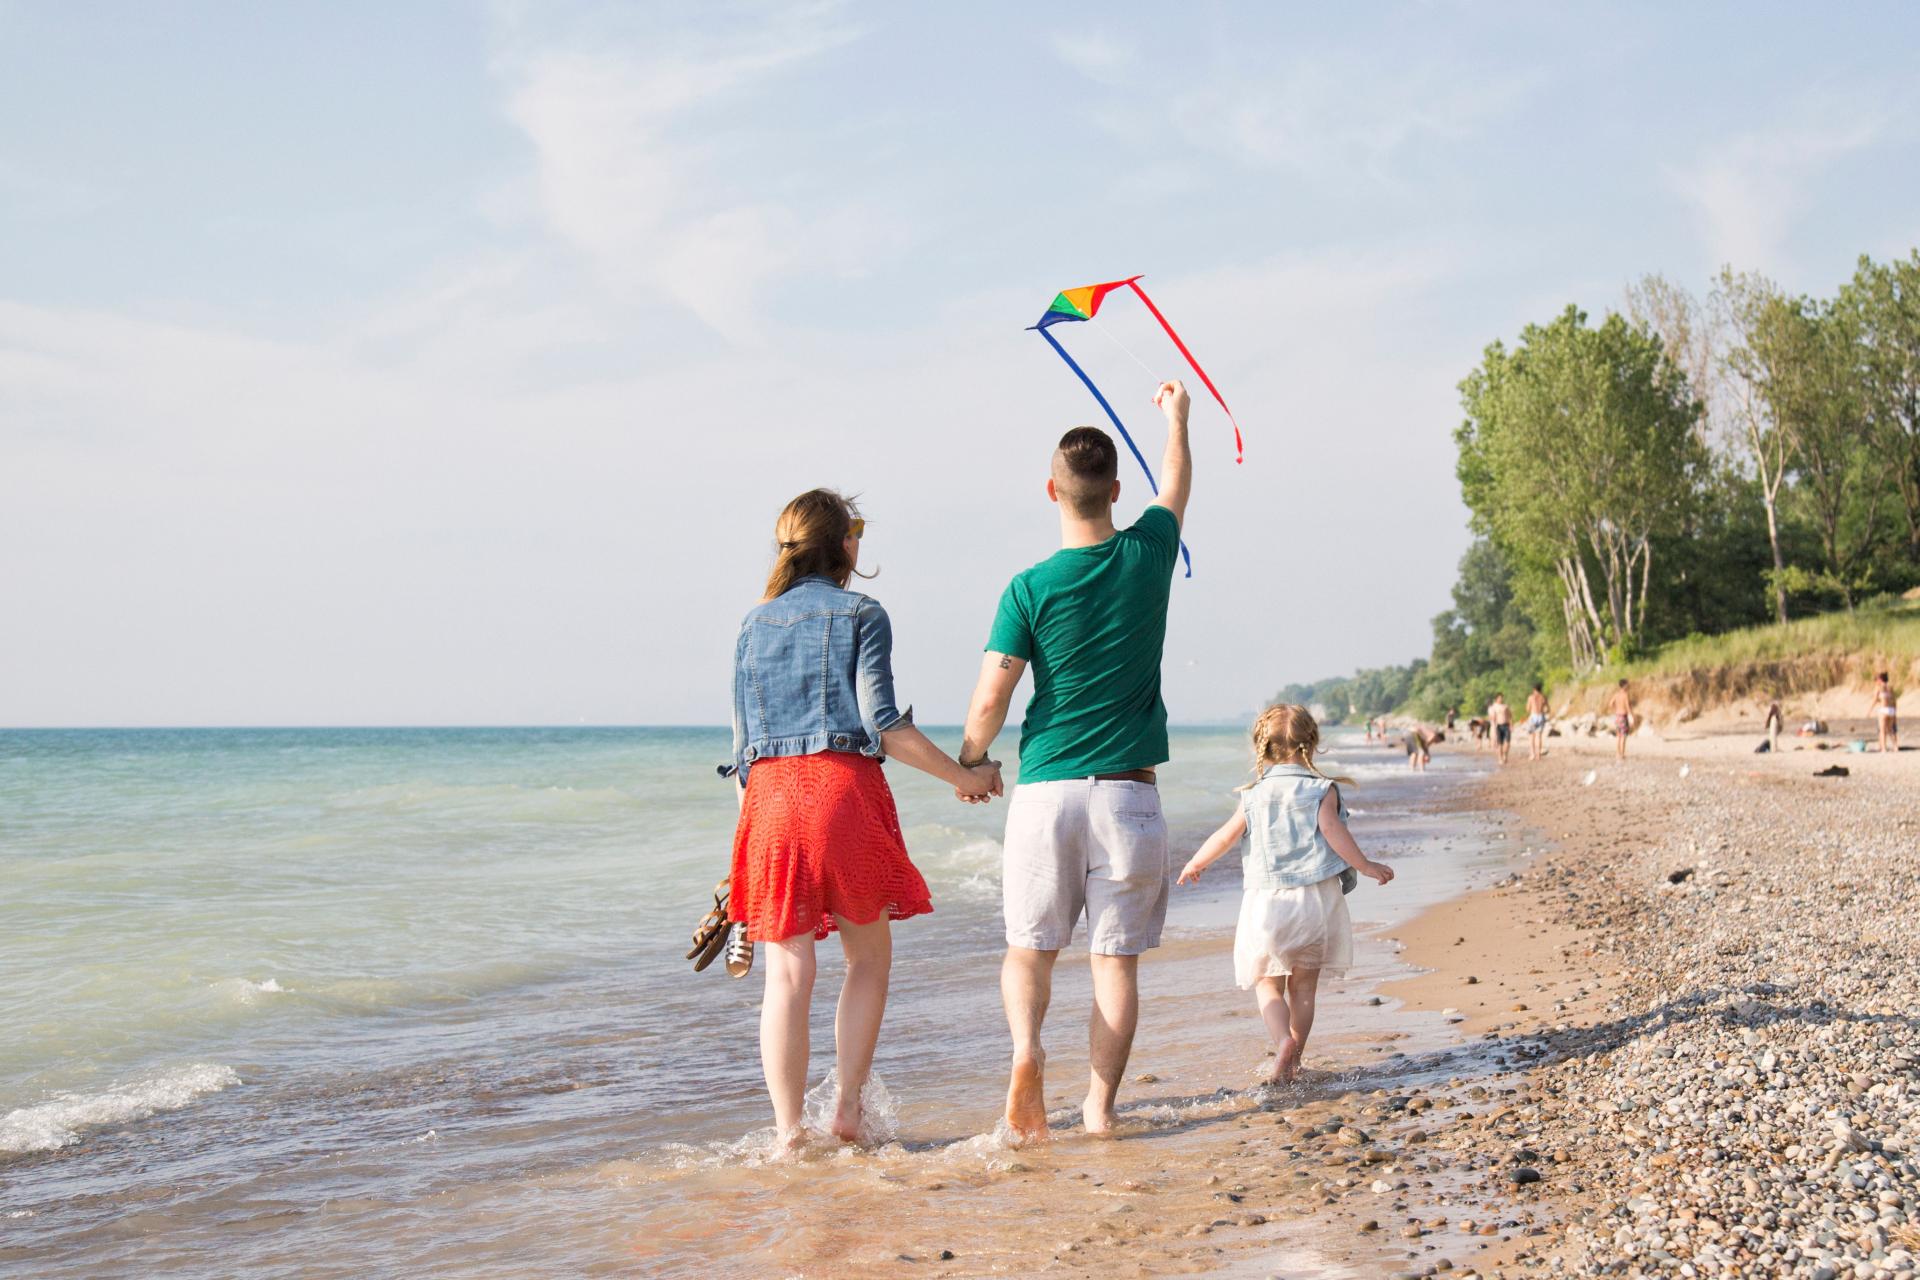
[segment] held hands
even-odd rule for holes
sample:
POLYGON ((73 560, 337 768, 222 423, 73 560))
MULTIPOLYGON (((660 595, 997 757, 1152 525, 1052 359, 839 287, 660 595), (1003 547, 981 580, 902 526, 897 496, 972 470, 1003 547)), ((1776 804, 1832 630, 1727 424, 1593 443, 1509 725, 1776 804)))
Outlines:
POLYGON ((1000 762, 984 759, 980 764, 965 768, 970 781, 954 789, 956 798, 968 804, 989 803, 992 797, 1004 795, 1000 762))
POLYGON ((1180 380, 1170 380, 1160 384, 1154 396, 1154 402, 1167 417, 1170 425, 1184 425, 1187 421, 1191 398, 1180 380))

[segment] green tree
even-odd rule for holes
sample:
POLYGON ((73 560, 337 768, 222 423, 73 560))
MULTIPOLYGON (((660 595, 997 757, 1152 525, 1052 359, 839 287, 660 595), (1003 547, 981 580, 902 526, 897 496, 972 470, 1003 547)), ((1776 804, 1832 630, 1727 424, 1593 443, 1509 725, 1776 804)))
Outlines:
POLYGON ((1904 515, 1904 556, 1906 577, 1920 576, 1920 249, 1905 258, 1879 265, 1863 254, 1852 279, 1841 288, 1835 309, 1846 315, 1859 344, 1860 388, 1872 443, 1904 515))
POLYGON ((1790 494, 1815 530, 1824 566, 1814 583, 1837 592, 1850 610, 1856 593, 1871 585, 1871 556, 1884 534, 1884 507, 1890 488, 1886 466, 1876 457, 1865 384, 1858 314, 1850 309, 1775 295, 1767 300, 1755 330, 1769 374, 1762 388, 1774 420, 1790 445, 1794 484, 1790 494))
MULTIPOLYGON (((1497 341, 1487 349, 1481 366, 1460 384, 1466 419, 1456 433, 1459 479, 1476 528, 1488 536, 1517 571, 1522 600, 1548 598, 1540 585, 1551 581, 1571 663, 1580 672, 1605 662, 1610 649, 1631 649, 1644 629, 1655 539, 1677 528, 1694 492, 1706 455, 1694 432, 1702 408, 1655 334, 1611 313, 1595 328, 1575 305, 1545 326, 1529 325, 1512 351, 1497 341)), ((1536 624, 1548 629, 1554 620, 1536 615, 1536 624)))

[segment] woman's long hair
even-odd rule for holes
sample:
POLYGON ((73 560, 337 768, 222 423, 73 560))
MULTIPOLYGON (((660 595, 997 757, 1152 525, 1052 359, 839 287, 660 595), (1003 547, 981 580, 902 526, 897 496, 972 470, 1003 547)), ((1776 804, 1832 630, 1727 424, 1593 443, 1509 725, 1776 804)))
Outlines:
POLYGON ((858 511, 853 502, 835 491, 822 488, 807 491, 786 504, 776 523, 777 554, 762 600, 772 600, 791 588, 802 577, 821 574, 844 587, 857 572, 844 544, 858 511))
MULTIPOLYGON (((1278 704, 1269 707, 1261 713, 1252 726, 1255 781, 1269 766, 1294 758, 1315 775, 1333 782, 1350 786, 1355 785, 1350 778, 1325 775, 1313 760, 1319 749, 1319 731, 1317 723, 1306 707, 1296 704, 1278 704)), ((1240 790, 1250 789, 1255 783, 1249 783, 1240 790)))

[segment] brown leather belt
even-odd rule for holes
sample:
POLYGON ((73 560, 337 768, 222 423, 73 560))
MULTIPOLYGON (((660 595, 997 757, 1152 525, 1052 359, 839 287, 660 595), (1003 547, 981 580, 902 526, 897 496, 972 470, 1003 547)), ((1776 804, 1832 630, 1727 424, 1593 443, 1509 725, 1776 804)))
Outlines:
POLYGON ((1144 768, 1122 772, 1094 775, 1092 781, 1124 781, 1144 783, 1151 785, 1156 784, 1156 773, 1154 769, 1144 768))

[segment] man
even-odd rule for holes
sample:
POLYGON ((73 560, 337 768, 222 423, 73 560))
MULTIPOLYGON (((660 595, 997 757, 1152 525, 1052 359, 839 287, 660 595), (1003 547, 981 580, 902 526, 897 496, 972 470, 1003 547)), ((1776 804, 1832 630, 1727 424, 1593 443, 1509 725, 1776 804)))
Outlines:
POLYGON ((1631 701, 1628 691, 1628 680, 1621 678, 1609 702, 1608 713, 1613 716, 1616 739, 1616 760, 1625 762, 1627 739, 1633 727, 1633 715, 1631 701))
POLYGON ((1544 695, 1541 682, 1535 682, 1527 702, 1527 724, 1530 740, 1530 761, 1538 761, 1544 753, 1544 741, 1548 724, 1548 702, 1544 695))
POLYGON ((962 761, 981 762, 1004 722, 1012 692, 1030 663, 1036 680, 1021 731, 1019 783, 1009 803, 1003 857, 1007 949, 1001 988, 1014 1048, 1006 1120, 1016 1141, 1047 1136, 1041 1031, 1050 999, 1053 964, 1085 911, 1095 998, 1090 1030, 1091 1080, 1082 1115, 1088 1133, 1109 1133, 1137 1019, 1137 957, 1159 944, 1169 891, 1167 833, 1153 770, 1169 756, 1160 674, 1168 601, 1191 484, 1187 391, 1176 381, 1161 384, 1154 398, 1169 424, 1158 497, 1131 527, 1116 531, 1111 512, 1120 492, 1117 451, 1107 434, 1089 426, 1068 431, 1056 449, 1046 491, 1059 510, 1061 550, 1013 578, 1000 600, 963 737, 962 761))
POLYGON ((1440 735, 1430 733, 1421 726, 1416 724, 1403 735, 1403 745, 1406 752, 1408 765, 1414 771, 1423 773, 1430 760, 1430 748, 1433 742, 1439 740, 1440 735))
POLYGON ((1506 702, 1503 692, 1496 692, 1487 713, 1493 736, 1498 765, 1507 764, 1511 744, 1512 728, 1511 706, 1506 702))

